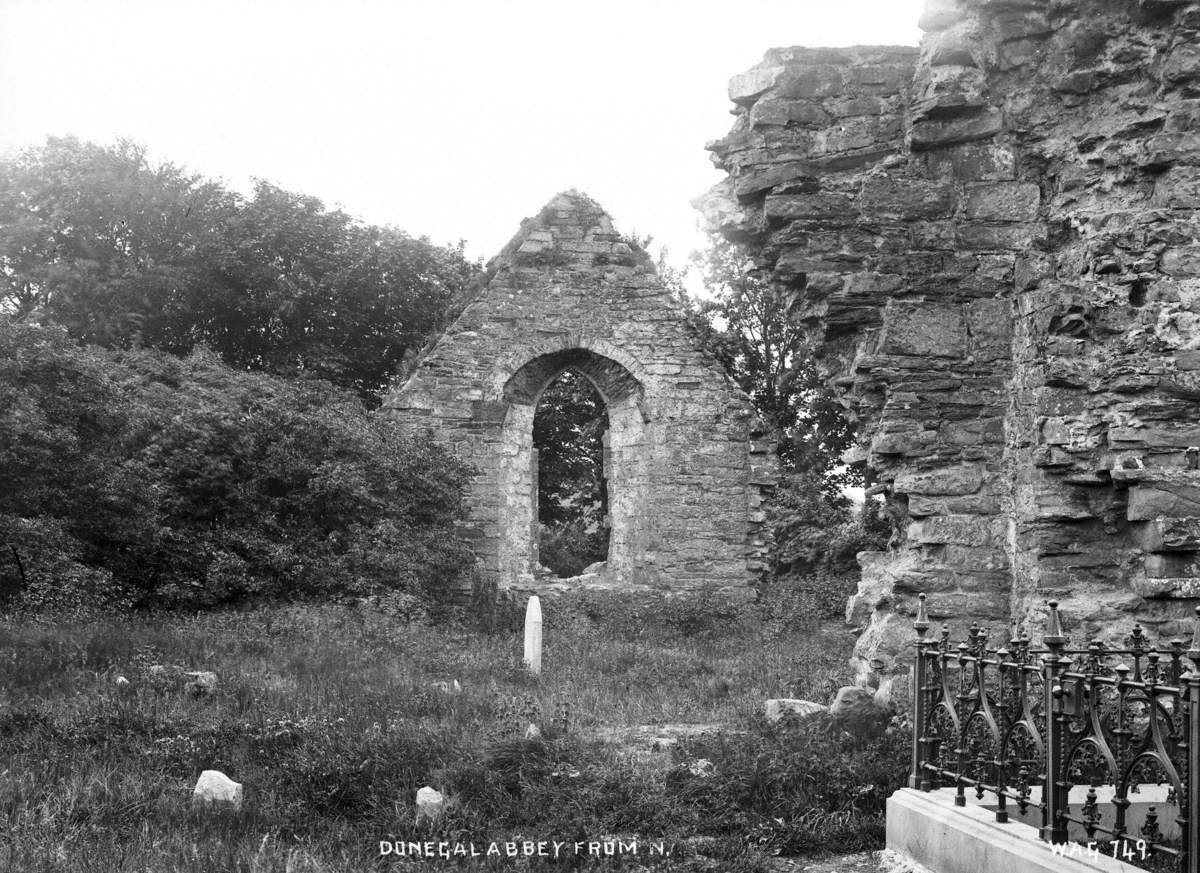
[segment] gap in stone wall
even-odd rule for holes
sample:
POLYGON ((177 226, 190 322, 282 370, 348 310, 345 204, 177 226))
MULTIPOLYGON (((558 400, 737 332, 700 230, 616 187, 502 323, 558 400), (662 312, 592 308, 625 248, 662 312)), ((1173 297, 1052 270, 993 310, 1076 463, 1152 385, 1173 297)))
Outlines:
POLYGON ((560 579, 582 575, 590 566, 607 561, 610 537, 607 477, 610 462, 607 437, 609 426, 607 404, 592 382, 578 370, 569 366, 550 381, 539 398, 533 422, 534 451, 538 562, 545 571, 560 579))

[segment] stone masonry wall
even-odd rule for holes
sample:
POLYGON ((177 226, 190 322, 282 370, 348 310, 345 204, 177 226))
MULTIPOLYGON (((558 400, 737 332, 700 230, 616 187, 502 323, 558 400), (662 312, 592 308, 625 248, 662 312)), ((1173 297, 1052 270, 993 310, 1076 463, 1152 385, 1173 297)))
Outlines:
POLYGON ((611 533, 608 562, 573 584, 681 589, 714 586, 745 591, 762 569, 766 538, 762 504, 776 477, 773 447, 747 397, 729 382, 717 364, 701 351, 676 301, 658 278, 647 254, 619 235, 602 209, 584 195, 568 192, 553 199, 488 266, 488 282, 449 329, 421 356, 407 381, 384 403, 389 415, 407 431, 428 433, 478 468, 469 498, 471 513, 467 527, 485 579, 507 589, 535 590, 564 584, 546 575, 537 562, 536 456, 532 444, 533 417, 541 392, 568 366, 588 377, 604 400, 610 418, 606 455, 611 533))
POLYGON ((920 48, 776 49, 729 85, 738 118, 729 136, 709 146, 728 178, 698 203, 713 228, 746 245, 772 280, 798 290, 825 370, 856 421, 873 488, 885 495, 897 526, 888 552, 861 554, 862 582, 847 617, 861 628, 859 667, 889 669, 910 638, 915 593, 928 592, 933 616, 962 624, 974 619, 1006 632, 1011 621, 1036 632, 1046 599, 1059 599, 1077 635, 1125 635, 1135 615, 1152 633, 1173 637, 1200 591, 1200 420, 1200 168, 1200 5, 1182 0, 930 0, 920 23, 926 35, 920 48))

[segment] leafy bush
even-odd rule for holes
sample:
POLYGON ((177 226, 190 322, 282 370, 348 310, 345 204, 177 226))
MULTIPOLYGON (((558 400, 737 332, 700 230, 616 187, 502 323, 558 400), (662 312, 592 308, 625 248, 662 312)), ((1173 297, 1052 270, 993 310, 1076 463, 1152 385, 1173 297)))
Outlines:
POLYGON ((810 473, 786 476, 774 496, 769 517, 774 537, 770 559, 771 573, 761 602, 766 618, 787 623, 840 617, 844 612, 847 598, 856 591, 860 572, 855 556, 861 551, 883 549, 890 532, 890 524, 878 502, 869 499, 856 512, 846 499, 836 501, 821 493, 810 473))
POLYGON ((607 526, 597 525, 585 517, 556 525, 539 525, 539 562, 560 577, 579 576, 590 564, 606 560, 610 531, 607 526))
POLYGON ((233 370, 202 350, 182 359, 151 351, 109 352, 75 345, 63 331, 0 320, 0 533, 5 547, 0 559, 1 590, 24 589, 22 604, 33 608, 75 603, 180 607, 205 607, 251 599, 313 595, 365 597, 390 591, 425 597, 457 581, 472 559, 453 526, 465 514, 462 500, 468 469, 425 440, 403 438, 352 395, 320 380, 284 380, 233 370))

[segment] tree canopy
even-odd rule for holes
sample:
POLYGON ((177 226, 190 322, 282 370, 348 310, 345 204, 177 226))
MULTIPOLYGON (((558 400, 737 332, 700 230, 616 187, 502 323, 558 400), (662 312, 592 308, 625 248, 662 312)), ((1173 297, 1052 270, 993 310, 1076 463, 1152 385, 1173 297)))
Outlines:
POLYGON ((827 498, 836 503, 843 502, 842 492, 847 486, 861 484, 861 471, 842 463, 842 455, 853 442, 853 429, 831 391, 826 387, 815 364, 803 325, 796 319, 797 292, 771 283, 757 274, 750 259, 734 245, 714 235, 705 254, 693 256, 701 271, 701 277, 711 297, 690 301, 698 318, 694 320, 707 344, 729 374, 750 397, 758 411, 780 433, 779 456, 786 472, 810 475, 827 498))
POLYGON ((50 320, 65 327, 75 339, 114 348, 151 347, 182 355, 203 344, 235 368, 322 378, 372 399, 387 385, 401 359, 447 322, 480 267, 465 260, 462 244, 446 248, 392 228, 367 225, 338 210, 327 210, 320 201, 258 180, 249 199, 170 163, 151 164, 143 148, 127 140, 104 146, 59 137, 0 162, 0 310, 20 320, 50 320))

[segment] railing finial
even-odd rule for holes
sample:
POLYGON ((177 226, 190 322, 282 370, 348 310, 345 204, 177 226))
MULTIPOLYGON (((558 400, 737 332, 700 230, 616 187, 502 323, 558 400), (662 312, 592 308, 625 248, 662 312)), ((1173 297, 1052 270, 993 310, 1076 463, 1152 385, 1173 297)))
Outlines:
POLYGON ((1196 670, 1200 672, 1200 606, 1196 606, 1194 610, 1196 617, 1194 622, 1195 626, 1192 640, 1191 647, 1187 653, 1189 660, 1191 660, 1196 670))
POLYGON ((1048 646, 1061 646, 1066 642, 1066 638, 1063 632, 1057 601, 1052 600, 1048 602, 1050 613, 1047 629, 1043 637, 1043 642, 1048 646))
POLYGON ((918 595, 919 604, 916 618, 913 625, 919 637, 923 638, 930 626, 926 609, 926 596, 923 592, 918 595))

